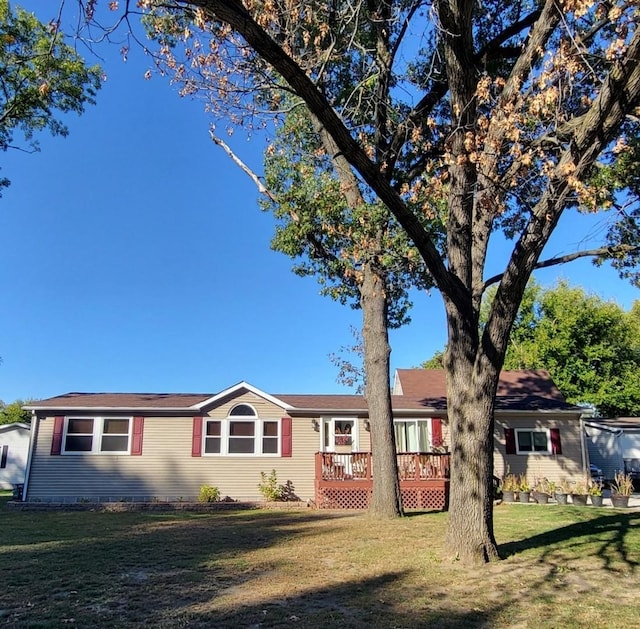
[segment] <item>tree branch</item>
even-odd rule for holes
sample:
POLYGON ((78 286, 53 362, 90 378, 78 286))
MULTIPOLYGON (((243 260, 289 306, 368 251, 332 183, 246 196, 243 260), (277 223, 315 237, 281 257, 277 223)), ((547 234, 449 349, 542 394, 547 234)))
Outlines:
MULTIPOLYGON (((233 162, 251 179, 258 189, 259 192, 266 197, 273 203, 277 205, 278 201, 276 197, 263 183, 260 178, 233 150, 226 142, 211 131, 209 133, 212 140, 216 145, 223 149, 233 162)), ((326 248, 316 234, 310 233, 305 236, 316 255, 320 258, 330 261, 337 261, 337 258, 330 252, 326 248)), ((291 220, 295 223, 299 222, 299 218, 294 212, 290 213, 291 220)))
POLYGON ((371 161, 363 148, 354 138, 325 96, 303 70, 252 17, 239 0, 176 0, 178 4, 201 7, 213 18, 223 21, 244 38, 251 47, 279 73, 333 137, 341 152, 401 224, 420 252, 439 289, 455 301, 464 300, 466 290, 455 276, 449 272, 429 233, 425 230, 420 221, 407 206, 402 198, 376 164, 371 161))
MULTIPOLYGON (((581 251, 570 254, 555 257, 539 262, 534 266, 534 270, 550 267, 571 262, 577 259, 588 257, 600 257, 613 258, 640 252, 640 245, 633 246, 631 245, 619 245, 617 246, 604 246, 599 248, 581 251)), ((484 282, 484 291, 491 285, 499 282, 505 273, 501 273, 493 276, 484 282)))
POLYGON ((254 183, 260 193, 265 196, 274 203, 278 203, 275 197, 271 192, 262 182, 257 174, 238 156, 234 152, 222 139, 214 134, 212 130, 209 133, 212 140, 216 145, 222 148, 231 159, 254 183))

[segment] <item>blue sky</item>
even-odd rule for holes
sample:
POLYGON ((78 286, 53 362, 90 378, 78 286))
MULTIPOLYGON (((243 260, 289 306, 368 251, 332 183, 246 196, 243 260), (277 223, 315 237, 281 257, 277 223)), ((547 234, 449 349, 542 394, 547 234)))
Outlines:
MULTIPOLYGON (((180 98, 166 80, 142 78, 150 62, 140 51, 132 50, 126 64, 120 60, 117 46, 99 48, 106 79, 96 104, 81 117, 68 117, 70 136, 64 139, 40 135, 41 153, 29 154, 13 151, 2 154, 1 174, 13 182, 0 201, 0 293, 4 299, 0 314, 0 400, 41 398, 72 391, 216 392, 243 380, 269 392, 349 392, 336 382, 337 370, 327 356, 353 341, 349 327, 360 327, 360 314, 319 295, 315 280, 292 275, 290 259, 269 249, 274 222, 258 209, 256 187, 208 137, 208 123, 200 103, 180 98)), ((392 368, 415 366, 444 346, 446 331, 440 296, 416 294, 411 325, 392 333, 392 368)), ((539 283, 551 286, 560 276, 628 309, 640 293, 608 267, 597 269, 587 260, 538 273, 539 283)), ((563 223, 548 249, 548 255, 566 253, 594 243, 600 219, 589 217, 563 223)), ((248 141, 236 136, 234 148, 256 168, 260 164, 262 144, 259 138, 248 141)), ((46 20, 53 16, 57 2, 22 1, 46 20)), ((492 258, 488 273, 499 271, 507 249, 500 246, 492 258)))

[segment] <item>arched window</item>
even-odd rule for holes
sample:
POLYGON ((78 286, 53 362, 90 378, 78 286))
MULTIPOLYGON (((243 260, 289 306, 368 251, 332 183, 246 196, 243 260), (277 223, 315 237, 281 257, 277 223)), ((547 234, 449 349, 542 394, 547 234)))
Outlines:
POLYGON ((222 420, 207 420, 204 432, 204 454, 233 455, 279 455, 279 421, 271 419, 260 419, 255 409, 249 404, 242 403, 231 408, 226 419, 222 420))
POLYGON ((231 409, 228 416, 244 416, 257 417, 257 413, 255 411, 250 405, 246 404, 239 404, 231 409))

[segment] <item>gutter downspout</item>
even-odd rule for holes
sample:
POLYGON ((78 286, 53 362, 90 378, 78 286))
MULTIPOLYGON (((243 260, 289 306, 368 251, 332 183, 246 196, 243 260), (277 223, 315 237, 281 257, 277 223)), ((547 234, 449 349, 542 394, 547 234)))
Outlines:
POLYGON ((33 453, 39 430, 39 418, 34 410, 31 410, 32 418, 30 434, 30 442, 27 461, 22 496, 22 502, 26 502, 28 487, 33 456, 33 453))
POLYGON ((586 439, 586 432, 584 424, 584 421, 582 417, 580 417, 580 433, 582 465, 583 470, 583 474, 587 475, 587 460, 585 443, 586 439))

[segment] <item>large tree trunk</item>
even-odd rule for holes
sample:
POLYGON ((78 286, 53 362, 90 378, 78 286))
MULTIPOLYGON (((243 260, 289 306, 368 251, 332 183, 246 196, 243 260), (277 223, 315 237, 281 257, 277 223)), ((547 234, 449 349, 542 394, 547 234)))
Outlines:
POLYGON ((398 476, 389 379, 390 373, 390 348, 388 340, 386 292, 383 280, 374 270, 371 262, 364 264, 361 291, 361 302, 363 314, 363 333, 366 385, 365 396, 367 401, 371 428, 373 489, 369 510, 371 516, 392 518, 402 515, 401 497, 398 476))
POLYGON ((477 333, 465 334, 460 319, 450 306, 448 310, 449 332, 449 342, 445 356, 445 367, 447 379, 447 411, 451 434, 452 452, 447 546, 455 551, 457 558, 466 564, 478 564, 498 559, 498 552, 493 530, 493 486, 494 406, 500 367, 487 360, 478 348, 477 333))

